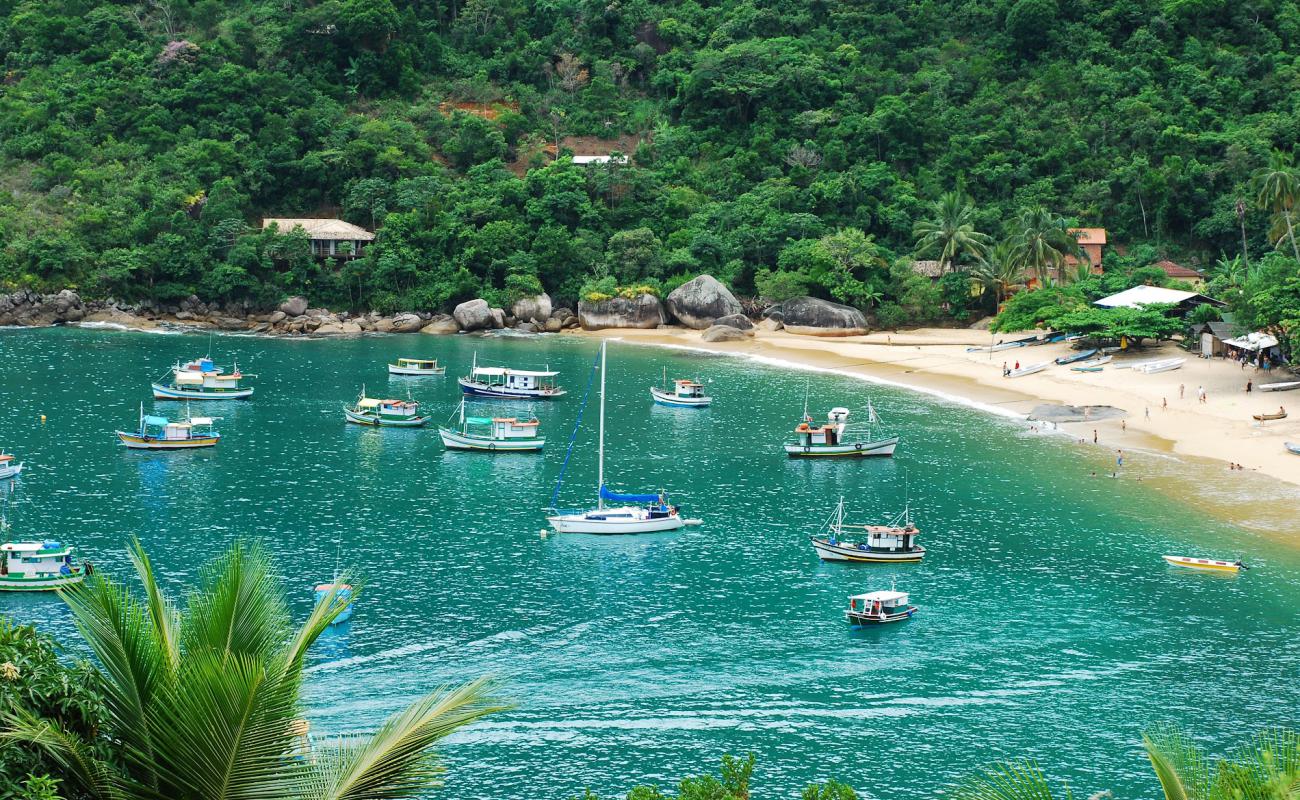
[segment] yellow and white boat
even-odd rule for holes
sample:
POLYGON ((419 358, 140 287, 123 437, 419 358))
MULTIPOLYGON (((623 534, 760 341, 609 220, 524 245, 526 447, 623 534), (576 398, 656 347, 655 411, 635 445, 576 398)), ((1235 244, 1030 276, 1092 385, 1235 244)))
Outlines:
POLYGON ((1228 561, 1167 555, 1162 558, 1171 565, 1185 568, 1236 573, 1241 570, 1249 568, 1240 561, 1228 561))

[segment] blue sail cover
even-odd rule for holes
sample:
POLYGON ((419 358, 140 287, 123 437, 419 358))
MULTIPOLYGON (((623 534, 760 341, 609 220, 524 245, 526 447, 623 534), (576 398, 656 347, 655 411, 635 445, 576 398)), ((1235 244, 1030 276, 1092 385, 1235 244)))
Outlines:
POLYGON ((660 503, 660 494, 625 494, 617 493, 609 489, 605 484, 600 487, 600 495, 601 499, 615 502, 638 503, 660 503))

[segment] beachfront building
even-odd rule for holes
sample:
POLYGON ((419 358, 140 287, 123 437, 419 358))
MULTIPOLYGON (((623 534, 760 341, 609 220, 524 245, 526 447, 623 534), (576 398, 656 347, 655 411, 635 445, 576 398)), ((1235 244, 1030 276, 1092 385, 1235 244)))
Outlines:
POLYGON ((1222 308, 1226 303, 1196 292, 1171 289, 1146 285, 1140 285, 1095 301, 1095 305, 1106 308, 1135 308, 1155 304, 1168 304, 1174 306, 1174 313, 1181 316, 1201 305, 1211 305, 1222 308))
POLYGON ((1231 321, 1215 321, 1192 325, 1191 332, 1199 344, 1199 352, 1205 358, 1227 356, 1228 349, 1224 342, 1233 338, 1236 327, 1231 321))
POLYGON ((1225 355, 1229 359, 1240 360, 1260 366, 1268 365, 1275 366, 1283 362, 1283 358, 1277 337, 1263 332, 1253 332, 1225 340, 1223 344, 1226 350, 1225 355))
POLYGON ((310 239, 312 255, 318 258, 352 259, 361 255, 365 247, 375 238, 375 234, 360 227, 339 219, 299 218, 264 218, 261 223, 263 231, 274 225, 280 233, 288 233, 298 228, 302 229, 310 239))

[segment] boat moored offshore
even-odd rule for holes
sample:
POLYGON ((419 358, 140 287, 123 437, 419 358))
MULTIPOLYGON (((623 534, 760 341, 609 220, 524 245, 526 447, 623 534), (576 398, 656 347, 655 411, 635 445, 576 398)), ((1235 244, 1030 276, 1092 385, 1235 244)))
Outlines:
POLYGON ((220 441, 221 436, 214 428, 216 417, 193 417, 188 415, 184 419, 173 421, 161 416, 146 415, 141 404, 138 427, 135 432, 116 431, 117 438, 128 448, 142 450, 174 450, 213 447, 220 441))
POLYGON ((1161 558, 1171 565, 1186 568, 1211 571, 1235 573, 1248 567, 1239 560, 1235 561, 1229 561, 1169 555, 1165 555, 1161 558))
POLYGON ((240 387, 239 383, 246 377, 239 370, 236 363, 229 372, 217 366, 211 358, 205 357, 184 363, 176 363, 169 372, 170 379, 164 378, 152 384, 154 399, 219 400, 245 399, 252 396, 254 389, 247 387, 240 387))
POLYGON ((844 524, 844 502, 842 496, 827 526, 829 533, 824 537, 811 536, 810 541, 820 560, 865 563, 919 563, 927 551, 915 541, 919 531, 912 523, 909 505, 887 525, 844 524), (844 536, 857 536, 865 533, 865 539, 853 540, 844 536))
POLYGON ((19 476, 23 468, 23 462, 19 462, 15 463, 15 455, 0 452, 0 480, 9 479, 19 476))
POLYGON ((419 413, 419 403, 414 400, 378 399, 366 397, 364 386, 357 401, 353 406, 344 408, 346 421, 357 424, 381 427, 421 427, 429 422, 430 417, 419 413))
POLYGON ((553 399, 565 395, 566 391, 555 384, 554 379, 560 373, 548 370, 518 370, 502 367, 478 367, 476 353, 470 374, 457 379, 462 391, 465 395, 498 399, 512 399, 535 400, 553 399))
MULTIPOLYGON (((784 443, 783 448, 789 457, 847 457, 892 456, 900 440, 897 436, 873 439, 869 427, 860 436, 850 429, 847 422, 850 412, 845 407, 837 407, 829 410, 827 422, 814 427, 812 417, 805 412, 803 421, 795 428, 796 441, 784 443)), ((869 423, 880 423, 873 406, 868 404, 869 423)))
POLYGON ((653 401, 657 404, 671 407, 686 408, 699 408, 708 407, 711 403, 712 398, 704 394, 704 385, 696 380, 686 379, 675 379, 671 388, 667 387, 666 373, 663 389, 652 385, 649 389, 653 401))
POLYGON ((398 358, 396 363, 389 363, 387 366, 389 375, 414 376, 441 376, 445 374, 445 367, 439 365, 436 359, 398 358))
POLYGON ((488 452, 536 452, 542 450, 546 440, 538 436, 540 421, 535 418, 466 416, 466 400, 463 396, 459 408, 459 428, 439 427, 439 433, 443 443, 449 449, 488 452))
POLYGON ((851 596, 849 608, 845 612, 848 622, 855 627, 904 621, 911 618, 918 611, 917 607, 910 604, 909 594, 892 589, 887 591, 877 591, 851 596))
POLYGON ((0 545, 0 591, 47 591, 60 589, 80 583, 85 577, 87 567, 73 563, 74 548, 62 545, 59 541, 7 541, 0 545))

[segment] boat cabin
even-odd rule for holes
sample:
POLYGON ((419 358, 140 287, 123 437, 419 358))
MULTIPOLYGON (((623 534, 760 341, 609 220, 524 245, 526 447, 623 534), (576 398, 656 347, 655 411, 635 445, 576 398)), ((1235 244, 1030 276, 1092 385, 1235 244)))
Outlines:
POLYGON ((538 419, 525 420, 521 421, 516 418, 491 418, 490 421, 492 438, 497 439, 528 438, 536 438, 540 424, 538 419))
POLYGON ((704 397, 703 393, 704 387, 701 383, 688 379, 678 379, 674 381, 676 397, 694 399, 704 397))
POLYGON ((882 616, 899 612, 905 610, 909 604, 909 597, 907 593, 899 592, 890 590, 871 592, 850 597, 850 604, 849 613, 871 617, 878 615, 882 616))
POLYGON ((59 541, 27 541, 0 543, 0 577, 12 580, 45 580, 73 574, 72 547, 63 547, 59 541))
POLYGON ((866 545, 873 550, 889 552, 909 552, 915 549, 915 538, 919 531, 915 528, 910 526, 901 529, 893 527, 868 525, 864 527, 868 534, 866 545))
POLYGON ((397 366, 404 369, 430 371, 439 371, 439 366, 437 360, 404 358, 397 358, 397 366))
POLYGON ((418 403, 411 401, 407 401, 392 399, 384 399, 362 398, 358 403, 358 410, 365 414, 375 414, 386 417, 404 417, 413 418, 418 416, 418 403))
POLYGON ((488 367, 475 367, 472 371, 472 379, 490 386, 523 391, 555 389, 554 379, 559 373, 555 371, 543 371, 513 370, 508 368, 488 367))
POLYGON ((238 389, 238 382, 243 376, 237 370, 228 374, 221 368, 216 366, 211 359, 204 358, 194 360, 183 365, 174 366, 175 385, 180 388, 233 389, 238 389))

